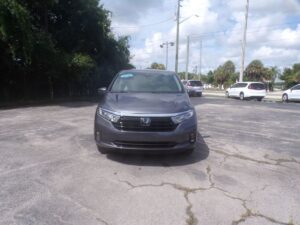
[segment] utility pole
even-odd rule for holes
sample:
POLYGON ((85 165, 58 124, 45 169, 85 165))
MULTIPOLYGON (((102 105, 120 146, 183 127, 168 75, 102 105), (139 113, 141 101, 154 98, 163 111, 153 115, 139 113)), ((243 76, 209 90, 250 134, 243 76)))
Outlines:
POLYGON ((186 61, 186 65, 185 76, 185 80, 188 80, 188 74, 189 60, 189 50, 190 36, 187 36, 187 46, 186 61))
POLYGON ((239 81, 242 82, 243 80, 244 68, 245 60, 245 56, 246 42, 247 30, 248 18, 249 4, 249 0, 245 0, 247 1, 246 5, 245 20, 244 30, 243 37, 242 48, 241 63, 240 74, 239 81))
POLYGON ((168 55, 169 45, 172 46, 174 46, 174 42, 168 42, 168 41, 163 43, 159 46, 162 48, 164 48, 165 45, 166 47, 166 62, 165 65, 167 71, 168 68, 168 55))
POLYGON ((167 71, 168 65, 168 54, 169 42, 166 42, 166 61, 165 66, 167 71))
POLYGON ((199 80, 201 81, 202 66, 202 37, 200 40, 200 58, 199 73, 199 80))
POLYGON ((176 37, 176 47, 175 62, 175 72, 178 73, 178 62, 179 46, 179 28, 180 20, 179 22, 180 18, 180 2, 183 0, 178 0, 177 11, 177 16, 176 20, 177 24, 176 37))
POLYGON ((198 66, 197 65, 194 67, 194 71, 193 71, 196 75, 198 72, 198 66))

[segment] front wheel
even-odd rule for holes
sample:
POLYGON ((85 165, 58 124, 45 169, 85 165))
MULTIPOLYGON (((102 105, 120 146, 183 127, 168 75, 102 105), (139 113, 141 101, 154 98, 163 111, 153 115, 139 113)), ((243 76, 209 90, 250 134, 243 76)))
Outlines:
POLYGON ((202 95, 202 92, 200 92, 196 95, 199 97, 203 96, 202 95))
POLYGON ((240 96, 240 100, 244 100, 244 93, 240 93, 239 98, 240 96))
POLYGON ((229 97, 229 93, 230 92, 226 91, 225 95, 228 99, 229 97))
POLYGON ((257 101, 261 102, 263 98, 257 98, 257 101))
POLYGON ((285 93, 282 97, 282 101, 284 102, 288 102, 288 95, 286 94, 285 93))

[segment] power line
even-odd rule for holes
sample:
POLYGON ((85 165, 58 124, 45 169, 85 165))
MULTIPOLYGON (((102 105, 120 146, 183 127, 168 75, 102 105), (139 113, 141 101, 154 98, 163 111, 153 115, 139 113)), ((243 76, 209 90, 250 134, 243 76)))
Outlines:
MULTIPOLYGON (((249 32, 249 29, 247 33, 253 33, 258 31, 263 28, 268 28, 277 27, 277 29, 273 29, 273 32, 281 29, 283 25, 292 24, 296 24, 300 23, 300 21, 298 22, 293 22, 280 24, 276 25, 268 26, 264 26, 256 27, 260 29, 256 29, 251 28, 249 32)), ((209 35, 209 34, 213 34, 222 33, 221 35, 214 35, 214 37, 219 37, 226 36, 225 31, 217 31, 215 32, 211 32, 203 33, 200 35, 195 35, 197 34, 191 35, 190 34, 190 39, 193 40, 199 40, 199 38, 202 38, 209 35)), ((156 40, 157 41, 148 40, 148 43, 155 43, 160 42, 165 40, 163 39, 171 39, 170 35, 165 37, 162 37, 156 40)), ((226 31, 227 35, 232 34, 240 33, 242 31, 238 32, 237 30, 233 31, 226 31)), ((146 39, 141 39, 141 41, 145 41, 147 39, 145 38, 146 39)), ((134 38, 134 35, 131 35, 132 38, 134 38)), ((268 30, 272 30, 272 29, 268 29, 268 30)), ((293 30, 291 31, 295 31, 297 30, 293 30)))
MULTIPOLYGON (((221 30, 212 32, 208 32, 199 34, 194 34, 190 35, 192 39, 193 38, 197 38, 211 35, 212 34, 217 34, 221 33, 223 35, 216 35, 218 36, 222 36, 227 34, 238 33, 242 32, 242 29, 239 29, 235 30, 221 30)), ((292 22, 275 25, 265 26, 261 26, 253 27, 248 29, 247 33, 257 32, 259 30, 266 28, 275 28, 277 27, 278 29, 282 28, 283 25, 300 24, 300 21, 296 21, 298 22, 292 22)), ((268 30, 270 29, 265 29, 268 30)), ((275 30, 277 30, 276 28, 275 30)))
POLYGON ((154 23, 141 25, 133 26, 114 26, 111 28, 116 29, 116 28, 119 29, 129 29, 133 28, 134 29, 142 27, 146 27, 160 24, 165 23, 174 19, 174 17, 171 17, 171 18, 161 21, 154 23))

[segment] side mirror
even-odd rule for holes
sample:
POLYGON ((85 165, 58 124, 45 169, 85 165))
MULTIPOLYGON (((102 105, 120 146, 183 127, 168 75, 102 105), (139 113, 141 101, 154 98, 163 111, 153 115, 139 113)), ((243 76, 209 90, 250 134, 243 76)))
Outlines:
POLYGON ((106 94, 107 90, 107 88, 105 87, 100 87, 102 88, 98 88, 98 93, 99 95, 103 95, 106 94))

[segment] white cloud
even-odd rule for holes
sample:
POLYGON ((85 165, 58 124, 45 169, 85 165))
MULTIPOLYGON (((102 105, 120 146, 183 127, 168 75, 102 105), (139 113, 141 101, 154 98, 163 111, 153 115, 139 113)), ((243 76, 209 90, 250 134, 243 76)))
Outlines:
MULTIPOLYGON (((246 0, 185 0, 182 2, 181 15, 181 21, 190 16, 191 18, 180 24, 179 63, 180 72, 185 69, 186 47, 186 36, 191 34, 190 53, 190 63, 189 70, 193 70, 194 66, 199 66, 200 51, 199 46, 200 34, 203 40, 203 71, 207 71, 216 67, 227 60, 233 60, 239 69, 241 48, 240 40, 242 39, 244 22, 244 13, 246 0), (192 17, 195 13, 200 17, 192 17)), ((276 65, 280 68, 300 61, 300 17, 296 15, 300 10, 300 2, 297 0, 250 0, 248 31, 247 37, 246 64, 253 59, 260 59, 268 65, 276 65)), ((171 19, 174 15, 176 11, 176 0, 165 0, 159 1, 144 0, 142 4, 133 7, 142 11, 130 13, 127 19, 113 18, 113 26, 123 26, 126 28, 113 30, 117 34, 129 34, 133 37, 131 42, 132 63, 139 68, 144 68, 149 66, 153 62, 165 63, 165 47, 163 50, 158 46, 165 41, 175 41, 176 33, 176 23, 171 19), (152 26, 143 26, 154 23, 163 21, 152 26)), ((126 10, 138 1, 136 0, 126 0, 123 5, 120 0, 118 4, 111 1, 105 0, 111 6, 110 10, 114 11, 115 4, 117 4, 116 11, 123 16, 134 10, 126 10), (126 7, 125 3, 129 3, 126 7)), ((175 48, 171 47, 169 53, 169 69, 174 69, 175 48)))
POLYGON ((284 58, 287 62, 288 61, 298 56, 300 52, 299 50, 294 50, 282 48, 277 48, 271 47, 263 46, 258 49, 253 51, 252 56, 254 58, 269 60, 272 59, 278 59, 280 60, 284 58))

